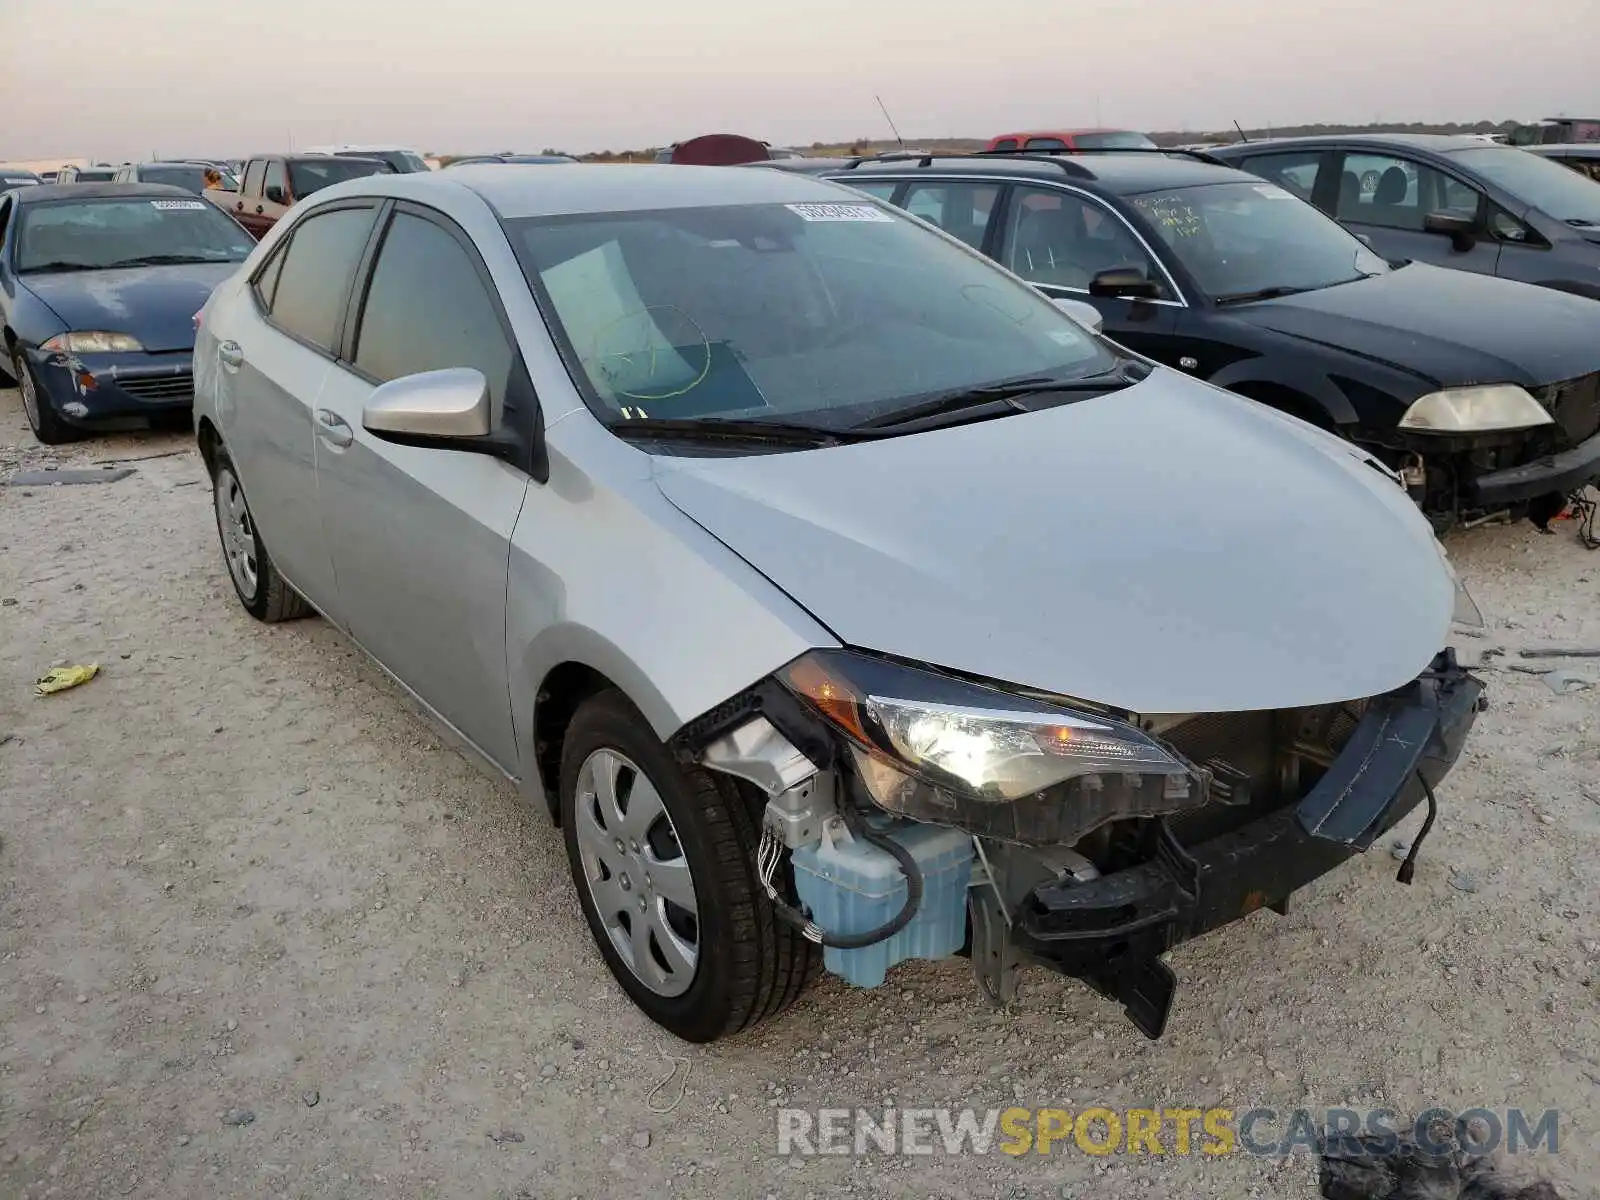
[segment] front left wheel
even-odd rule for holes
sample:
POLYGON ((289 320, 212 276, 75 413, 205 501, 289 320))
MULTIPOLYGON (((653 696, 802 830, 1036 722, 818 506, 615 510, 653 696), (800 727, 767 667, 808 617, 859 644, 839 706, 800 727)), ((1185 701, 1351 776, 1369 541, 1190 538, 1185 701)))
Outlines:
POLYGON ((38 441, 46 445, 59 445, 78 440, 83 436, 81 432, 64 422, 52 406, 48 398, 40 388, 21 348, 17 347, 12 352, 12 369, 22 400, 28 423, 38 441))
POLYGON ((563 830, 576 890, 591 931, 611 971, 636 1005, 655 1022, 686 1041, 703 1043, 736 1033, 788 1007, 812 978, 819 960, 813 946, 777 917, 756 876, 757 829, 749 805, 731 780, 677 762, 633 705, 617 691, 605 691, 585 702, 574 716, 565 736, 559 783, 563 830))

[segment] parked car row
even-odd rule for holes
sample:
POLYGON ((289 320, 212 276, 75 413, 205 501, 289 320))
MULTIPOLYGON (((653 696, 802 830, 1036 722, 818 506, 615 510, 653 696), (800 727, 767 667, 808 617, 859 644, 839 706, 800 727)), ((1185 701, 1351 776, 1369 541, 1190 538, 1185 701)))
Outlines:
MULTIPOLYGON (((836 165, 828 175, 926 220, 1053 296, 1080 297, 1096 307, 1110 336, 1141 354, 1340 434, 1368 448, 1405 479, 1415 498, 1441 527, 1508 509, 1544 523, 1565 508, 1568 494, 1600 475, 1600 304, 1565 292, 1563 267, 1549 288, 1532 288, 1424 265, 1382 236, 1396 228, 1366 208, 1351 210, 1371 235, 1355 237, 1303 199, 1320 197, 1320 175, 1344 152, 1321 145, 1240 148, 1243 163, 1296 190, 1232 169, 1215 153, 1188 155, 1154 152, 889 157, 836 165)), ((1550 229, 1546 263, 1560 264, 1562 247, 1600 260, 1600 247, 1501 192, 1527 230, 1550 229)), ((1515 149, 1475 144, 1483 154, 1526 157, 1540 183, 1600 196, 1600 187, 1515 149)), ((1443 175, 1419 160, 1409 186, 1415 212, 1429 211, 1443 175)), ((1372 152, 1343 158, 1357 167, 1389 161, 1372 152)))

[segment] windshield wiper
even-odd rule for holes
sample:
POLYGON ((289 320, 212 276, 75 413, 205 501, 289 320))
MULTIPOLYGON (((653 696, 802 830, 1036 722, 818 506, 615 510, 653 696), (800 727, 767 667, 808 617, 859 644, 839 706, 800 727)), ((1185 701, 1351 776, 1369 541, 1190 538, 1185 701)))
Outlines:
POLYGON ((53 260, 40 263, 31 263, 17 269, 19 274, 51 272, 86 271, 99 270, 99 265, 59 260, 53 260))
POLYGON ((1313 287, 1302 287, 1278 285, 1252 291, 1226 294, 1213 298, 1216 305, 1226 305, 1271 299, 1320 289, 1313 287))
POLYGON ((1123 362, 1107 371, 1088 376, 1065 379, 1044 376, 1010 380, 994 384, 948 392, 910 406, 869 418, 851 427, 852 431, 868 431, 894 428, 938 416, 997 405, 1018 412, 1028 411, 1028 407, 1018 402, 1026 397, 1057 392, 1097 392, 1117 389, 1141 381, 1145 374, 1130 373, 1131 362, 1123 362))
POLYGON ((226 257, 209 257, 197 255, 173 254, 152 254, 116 260, 106 265, 105 269, 111 269, 128 267, 160 265, 205 264, 235 261, 226 257))
POLYGON ((608 423, 608 427, 619 436, 707 441, 712 440, 733 440, 743 442, 768 442, 785 445, 814 446, 833 446, 849 439, 849 433, 811 425, 790 422, 726 418, 682 418, 626 418, 608 423))

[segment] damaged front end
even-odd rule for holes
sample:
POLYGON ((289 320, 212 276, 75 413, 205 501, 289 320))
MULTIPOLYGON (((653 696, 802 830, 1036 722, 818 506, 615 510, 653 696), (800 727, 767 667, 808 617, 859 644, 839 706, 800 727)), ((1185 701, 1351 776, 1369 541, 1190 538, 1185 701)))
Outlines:
POLYGON ((1014 997, 1020 968, 1034 964, 1082 979, 1118 1002, 1147 1037, 1162 1036, 1176 983, 1160 956, 1169 948, 1265 906, 1284 912, 1290 894, 1358 852, 1428 798, 1454 763, 1483 703, 1483 687, 1445 650, 1412 682, 1388 694, 1352 702, 1286 710, 1134 717, 1060 697, 1010 691, 893 661, 845 651, 815 651, 681 731, 674 741, 679 756, 740 778, 765 801, 759 872, 778 913, 823 947, 826 968, 859 986, 877 986, 898 961, 968 953, 982 991, 999 1004, 1014 997))

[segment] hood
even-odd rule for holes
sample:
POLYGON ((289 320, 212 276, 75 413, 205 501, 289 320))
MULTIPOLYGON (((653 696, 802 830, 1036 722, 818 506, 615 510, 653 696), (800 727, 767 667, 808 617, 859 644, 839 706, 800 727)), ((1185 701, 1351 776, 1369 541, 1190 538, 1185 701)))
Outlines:
POLYGON ((1314 705, 1380 694, 1412 680, 1446 642, 1455 587, 1429 527, 1399 485, 1344 442, 1237 397, 1161 369, 1132 389, 1056 408, 886 440, 799 452, 728 458, 657 457, 657 485, 670 501, 760 571, 848 645, 1146 714, 1244 710, 1314 705))
POLYGON ((238 269, 239 262, 222 262, 23 275, 20 282, 58 315, 69 330, 100 330, 132 334, 149 353, 192 349, 194 336, 193 316, 204 304, 214 287, 238 269))
POLYGON ((1413 263, 1394 271, 1346 284, 1223 310, 1233 317, 1267 329, 1394 365, 1441 387, 1506 382, 1532 387, 1572 379, 1600 369, 1600 308, 1588 298, 1489 276, 1413 263))

